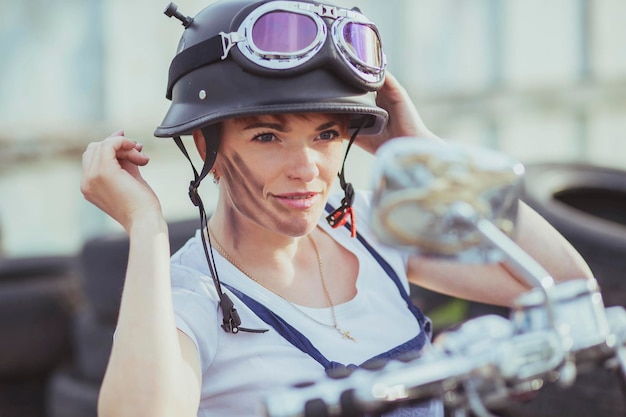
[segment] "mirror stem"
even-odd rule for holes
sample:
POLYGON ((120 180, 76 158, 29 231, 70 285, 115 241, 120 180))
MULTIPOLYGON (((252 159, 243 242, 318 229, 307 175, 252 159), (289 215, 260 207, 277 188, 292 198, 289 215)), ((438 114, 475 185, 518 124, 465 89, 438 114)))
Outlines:
POLYGON ((481 235, 496 247, 500 249, 504 255, 505 259, 505 264, 512 269, 518 279, 523 279, 528 285, 541 291, 544 297, 544 304, 546 309, 548 324, 550 328, 556 329, 554 307, 550 295, 551 290, 555 285, 553 277, 535 260, 529 255, 516 243, 489 220, 479 217, 473 207, 468 204, 460 202, 455 204, 451 209, 450 213, 454 219, 476 229, 481 235))
POLYGON ((505 264, 514 270, 523 280, 534 288, 539 287, 547 291, 554 286, 554 280, 549 273, 504 233, 491 222, 481 218, 476 224, 477 230, 488 240, 503 252, 506 258, 505 264))

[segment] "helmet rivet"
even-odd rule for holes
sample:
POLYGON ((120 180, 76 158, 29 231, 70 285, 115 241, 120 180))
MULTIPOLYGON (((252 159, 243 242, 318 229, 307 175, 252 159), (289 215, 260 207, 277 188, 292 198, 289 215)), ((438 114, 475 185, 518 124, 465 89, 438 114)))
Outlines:
POLYGON ((205 90, 200 90, 199 93, 199 97, 202 101, 203 100, 205 99, 207 95, 205 90))

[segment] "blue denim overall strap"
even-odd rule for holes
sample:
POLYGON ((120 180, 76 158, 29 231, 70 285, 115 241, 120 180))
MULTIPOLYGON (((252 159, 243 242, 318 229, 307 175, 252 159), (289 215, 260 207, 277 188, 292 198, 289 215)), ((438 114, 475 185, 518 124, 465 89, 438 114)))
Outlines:
POLYGON ((324 369, 332 369, 340 365, 330 361, 320 353, 318 349, 314 347, 310 340, 279 316, 271 310, 251 297, 228 284, 221 282, 227 288, 260 318, 267 324, 276 330, 281 336, 303 352, 309 355, 324 367, 324 369))
MULTIPOLYGON (((221 282, 227 288, 267 324, 273 328, 284 338, 294 346, 311 357, 323 366, 327 373, 347 368, 354 369, 359 366, 352 364, 345 365, 329 360, 301 333, 279 316, 259 302, 228 284, 221 282)), ((444 417, 443 408, 440 401, 429 401, 406 408, 401 408, 379 416, 366 416, 369 417, 444 417)), ((422 330, 418 336, 399 346, 365 361, 362 365, 372 361, 390 360, 407 353, 421 350, 429 341, 422 330)))
MULTIPOLYGON (((276 330, 279 334, 293 345, 310 356, 323 366, 327 371, 346 367, 351 368, 355 368, 359 365, 351 364, 345 365, 340 363, 328 360, 304 335, 271 310, 251 297, 228 284, 223 283, 221 284, 227 288, 256 314, 260 318, 267 324, 276 330)), ((393 359, 412 352, 421 350, 429 341, 423 330, 417 336, 402 344, 378 355, 365 362, 387 359, 393 359)))
MULTIPOLYGON (((294 346, 322 365, 325 370, 330 373, 340 369, 353 369, 369 363, 394 359, 410 353, 418 352, 429 344, 432 332, 430 320, 415 306, 396 272, 391 266, 358 232, 357 239, 368 251, 392 280, 406 303, 409 310, 419 323, 421 331, 413 338, 402 344, 365 361, 361 365, 349 364, 345 365, 328 359, 313 345, 309 339, 278 315, 261 303, 231 285, 221 282, 226 287, 261 319, 294 346)), ((382 417, 436 417, 443 416, 443 411, 440 402, 432 401, 406 408, 399 409, 383 415, 382 417)))
MULTIPOLYGON (((355 364, 343 364, 327 359, 311 342, 308 338, 288 323, 284 319, 261 303, 229 284, 221 283, 227 288, 267 324, 276 330, 281 336, 303 352, 307 354, 323 366, 325 370, 330 371, 339 368, 354 368, 360 366, 355 364)), ((421 331, 413 338, 404 343, 365 361, 362 365, 374 361, 394 359, 406 354, 419 351, 429 343, 432 331, 430 322, 414 304, 399 277, 388 262, 357 232, 357 238, 366 248, 396 285, 409 310, 419 323, 421 331)))
MULTIPOLYGON (((365 239, 361 234, 357 232, 356 237, 359 241, 368 251, 392 280, 406 303, 408 308, 418 321, 421 329, 425 332, 429 341, 432 336, 432 328, 430 320, 426 318, 419 308, 413 303, 409 293, 407 292, 395 270, 391 266, 365 239)), ((332 212, 332 207, 328 203, 325 210, 332 212)), ((346 222, 345 226, 349 231, 351 226, 346 222)))

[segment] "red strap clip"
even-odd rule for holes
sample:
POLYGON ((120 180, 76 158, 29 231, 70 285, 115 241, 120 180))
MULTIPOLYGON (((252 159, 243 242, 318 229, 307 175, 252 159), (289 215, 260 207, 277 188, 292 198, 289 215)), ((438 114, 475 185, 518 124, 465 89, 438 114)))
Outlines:
POLYGON ((353 209, 351 206, 346 206, 348 207, 341 206, 330 214, 326 218, 329 224, 333 228, 338 228, 344 226, 350 219, 351 237, 356 237, 356 230, 355 217, 353 209))

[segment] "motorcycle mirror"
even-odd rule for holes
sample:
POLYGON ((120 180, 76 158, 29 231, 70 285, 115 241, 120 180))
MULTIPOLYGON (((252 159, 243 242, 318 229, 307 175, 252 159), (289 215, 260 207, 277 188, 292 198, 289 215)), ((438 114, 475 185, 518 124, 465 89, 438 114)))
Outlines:
POLYGON ((377 150, 373 179, 373 197, 371 220, 374 233, 383 244, 403 248, 413 254, 450 259, 461 262, 480 263, 501 261, 504 256, 501 250, 477 231, 476 224, 479 220, 487 220, 508 236, 513 236, 524 169, 522 164, 500 152, 479 146, 411 137, 403 137, 388 141, 377 150))

